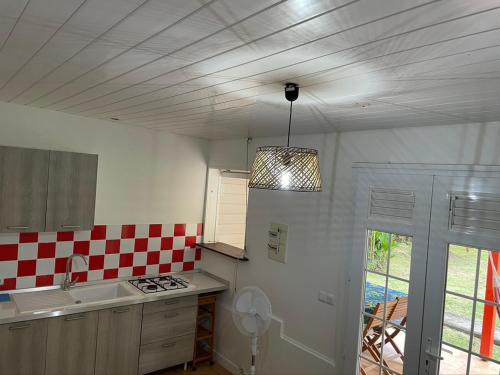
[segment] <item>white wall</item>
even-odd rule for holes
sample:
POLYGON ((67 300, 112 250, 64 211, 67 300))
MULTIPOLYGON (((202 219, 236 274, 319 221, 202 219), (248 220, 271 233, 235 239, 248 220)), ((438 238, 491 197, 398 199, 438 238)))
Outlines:
POLYGON ((46 110, 0 102, 0 145, 38 148, 99 154, 99 159, 95 222, 105 224, 143 223, 202 222, 203 207, 206 172, 207 142, 202 140, 153 131, 114 122, 97 120, 46 110))
MULTIPOLYGON (((348 313, 345 309, 346 283, 351 248, 352 200, 351 165, 355 162, 429 163, 442 164, 500 164, 500 123, 462 125, 351 132, 335 134, 292 137, 292 144, 319 148, 324 189, 322 193, 295 193, 251 190, 250 194, 247 238, 249 263, 239 265, 237 286, 258 285, 270 296, 275 316, 284 320, 284 338, 278 336, 277 330, 272 330, 265 340, 274 342, 273 346, 266 347, 260 366, 264 373, 272 373, 279 367, 283 373, 304 373, 304 355, 308 355, 309 374, 342 373, 342 339, 353 332, 343 332, 342 327, 348 313), (266 254, 266 235, 270 221, 289 224, 288 263, 284 265, 268 260, 266 254), (319 289, 333 292, 336 296, 336 306, 332 307, 316 301, 319 289), (286 338, 296 339, 295 348, 305 346, 299 355, 290 355, 290 341, 286 338), (327 366, 329 359, 336 361, 336 369, 327 366)), ((211 167, 243 168, 245 158, 245 140, 212 142, 209 163, 211 167)), ((247 358, 239 354, 248 350, 244 345, 245 340, 235 332, 230 319, 219 322, 221 334, 226 340, 218 340, 217 351, 237 368, 245 364, 247 358)), ((253 142, 251 149, 262 143, 276 144, 283 143, 282 139, 260 139, 253 142)))

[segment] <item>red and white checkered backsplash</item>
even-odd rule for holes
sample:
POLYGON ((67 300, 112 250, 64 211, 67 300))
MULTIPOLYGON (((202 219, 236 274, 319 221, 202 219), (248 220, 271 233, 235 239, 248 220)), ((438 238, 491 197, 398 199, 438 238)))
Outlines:
POLYGON ((142 224, 138 225, 96 225, 92 231, 84 231, 49 233, 0 234, 0 278, 4 281, 0 286, 0 290, 8 290, 55 285, 61 283, 64 276, 67 257, 75 252, 87 256, 89 265, 87 267, 80 258, 74 258, 72 278, 82 282, 110 279, 121 277, 151 275, 161 273, 193 270, 197 267, 195 263, 201 259, 201 249, 196 247, 196 243, 201 241, 203 230, 203 224, 142 224))

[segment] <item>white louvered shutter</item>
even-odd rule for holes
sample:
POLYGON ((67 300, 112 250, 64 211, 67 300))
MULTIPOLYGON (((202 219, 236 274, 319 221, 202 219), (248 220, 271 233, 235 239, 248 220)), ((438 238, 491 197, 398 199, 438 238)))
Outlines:
POLYGON ((396 189, 376 188, 370 188, 370 202, 369 217, 376 219, 383 219, 391 221, 406 222, 412 222, 414 213, 415 199, 415 193, 412 191, 396 189))
POLYGON ((485 194, 457 193, 450 193, 450 229, 455 231, 464 232, 470 232, 500 235, 500 196, 485 194))

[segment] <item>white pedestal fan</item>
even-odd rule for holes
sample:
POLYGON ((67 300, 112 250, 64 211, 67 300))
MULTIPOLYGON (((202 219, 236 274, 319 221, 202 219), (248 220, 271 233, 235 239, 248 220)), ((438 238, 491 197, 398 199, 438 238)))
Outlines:
POLYGON ((271 303, 263 291, 257 287, 250 286, 241 289, 234 298, 232 313, 233 319, 240 332, 247 336, 251 337, 251 348, 252 360, 251 364, 250 375, 255 375, 256 367, 257 343, 257 339, 266 332, 270 325, 272 317, 271 303))

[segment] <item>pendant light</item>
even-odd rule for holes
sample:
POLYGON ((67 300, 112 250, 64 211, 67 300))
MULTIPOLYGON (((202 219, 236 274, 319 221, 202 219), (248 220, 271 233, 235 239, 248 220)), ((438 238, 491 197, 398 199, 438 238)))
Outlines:
POLYGON ((290 136, 293 102, 298 98, 299 92, 299 85, 292 83, 285 84, 285 97, 290 103, 290 109, 287 146, 265 146, 257 148, 256 155, 251 172, 249 184, 249 188, 292 191, 303 192, 319 192, 322 190, 318 151, 314 149, 298 147, 290 147, 290 136))

